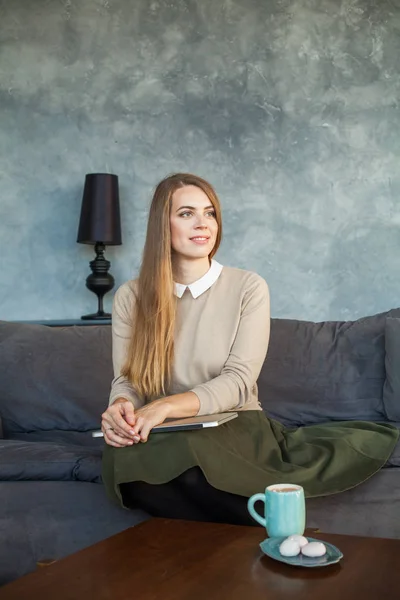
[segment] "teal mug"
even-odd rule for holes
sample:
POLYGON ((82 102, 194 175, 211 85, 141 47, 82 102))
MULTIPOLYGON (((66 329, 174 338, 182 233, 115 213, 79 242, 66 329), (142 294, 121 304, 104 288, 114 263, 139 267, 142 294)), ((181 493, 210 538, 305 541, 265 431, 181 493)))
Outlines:
POLYGON ((304 491, 301 486, 290 484, 275 484, 266 488, 265 493, 258 493, 250 497, 248 501, 248 510, 250 514, 255 520, 266 528, 267 534, 270 538, 279 537, 286 537, 297 534, 303 535, 305 528, 305 514, 306 516, 304 491), (255 510, 254 505, 256 501, 263 501, 265 504, 264 518, 255 510))

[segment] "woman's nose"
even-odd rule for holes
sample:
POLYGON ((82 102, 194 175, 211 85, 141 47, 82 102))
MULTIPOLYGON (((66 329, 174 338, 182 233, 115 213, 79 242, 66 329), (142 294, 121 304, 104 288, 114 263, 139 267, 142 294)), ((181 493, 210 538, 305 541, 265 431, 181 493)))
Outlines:
POLYGON ((196 229, 205 229, 206 227, 206 225, 204 216, 199 216, 197 219, 197 220, 195 225, 196 229))

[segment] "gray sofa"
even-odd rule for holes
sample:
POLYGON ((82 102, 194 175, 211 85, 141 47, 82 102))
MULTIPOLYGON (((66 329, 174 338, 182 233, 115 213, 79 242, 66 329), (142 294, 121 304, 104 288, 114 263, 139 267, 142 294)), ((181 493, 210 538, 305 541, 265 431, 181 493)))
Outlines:
MULTIPOLYGON (((60 558, 146 519, 148 515, 139 511, 128 511, 114 505, 107 499, 101 481, 101 456, 103 440, 91 438, 90 431, 99 427, 100 415, 106 406, 112 373, 111 358, 111 332, 108 326, 51 328, 45 326, 4 322, 0 323, 0 414, 3 430, 0 446, 0 585, 35 569, 38 562, 60 558)), ((292 427, 331 420, 356 420, 389 421, 400 425, 400 309, 351 322, 332 322, 316 323, 273 318, 269 351, 258 382, 263 409, 272 417, 292 427)), ((325 531, 400 538, 400 445, 384 468, 366 482, 350 491, 330 497, 307 500, 307 525, 325 531)))

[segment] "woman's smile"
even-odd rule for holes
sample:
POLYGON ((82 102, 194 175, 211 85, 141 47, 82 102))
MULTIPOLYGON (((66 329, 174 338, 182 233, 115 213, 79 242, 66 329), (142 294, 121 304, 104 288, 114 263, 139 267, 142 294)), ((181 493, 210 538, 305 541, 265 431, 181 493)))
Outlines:
POLYGON ((197 244, 203 245, 208 243, 210 238, 209 237, 201 236, 198 236, 190 238, 191 241, 197 244))

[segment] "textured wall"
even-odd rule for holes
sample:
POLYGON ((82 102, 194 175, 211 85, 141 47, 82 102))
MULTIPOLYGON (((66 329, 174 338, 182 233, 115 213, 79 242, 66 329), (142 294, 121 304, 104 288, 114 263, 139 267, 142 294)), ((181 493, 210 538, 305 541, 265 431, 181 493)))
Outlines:
POLYGON ((0 2, 0 191, 1 268, 0 273, 0 319, 74 318, 95 308, 96 297, 84 288, 92 249, 75 243, 85 173, 107 171, 120 175, 124 246, 107 250, 118 285, 137 272, 143 245, 148 201, 158 179, 175 170, 193 171, 209 179, 216 187, 224 206, 225 236, 219 257, 223 263, 259 271, 270 283, 273 315, 317 320, 355 317, 400 305, 399 155, 400 151, 400 0, 196 0, 17 0, 0 2))

